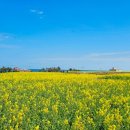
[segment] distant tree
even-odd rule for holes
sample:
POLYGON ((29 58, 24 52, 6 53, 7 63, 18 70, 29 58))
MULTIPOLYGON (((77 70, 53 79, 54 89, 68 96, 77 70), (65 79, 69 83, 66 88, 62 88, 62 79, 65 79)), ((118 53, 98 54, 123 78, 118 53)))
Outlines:
POLYGON ((6 68, 3 66, 4 67, 0 68, 0 73, 2 73, 6 72, 6 68))
POLYGON ((67 71, 78 71, 80 70, 76 69, 71 68, 67 71))
POLYGON ((10 72, 12 72, 13 71, 11 67, 7 67, 7 71, 10 72))
POLYGON ((4 67, 4 65, 1 69, 0 67, 0 73, 13 72, 31 72, 28 70, 22 70, 16 67, 14 68, 8 67, 4 67))
POLYGON ((59 67, 48 67, 50 68, 45 68, 47 69, 43 68, 39 71, 41 72, 61 72, 61 68, 59 67))
POLYGON ((14 70, 10 67, 6 67, 2 66, 4 67, 0 68, 0 73, 11 72, 14 70))
POLYGON ((70 68, 69 71, 72 71, 74 69, 70 68))
POLYGON ((58 65, 57 70, 57 71, 61 71, 61 69, 58 65))
POLYGON ((40 72, 46 72, 46 70, 47 69, 44 68, 40 69, 39 73, 40 72))

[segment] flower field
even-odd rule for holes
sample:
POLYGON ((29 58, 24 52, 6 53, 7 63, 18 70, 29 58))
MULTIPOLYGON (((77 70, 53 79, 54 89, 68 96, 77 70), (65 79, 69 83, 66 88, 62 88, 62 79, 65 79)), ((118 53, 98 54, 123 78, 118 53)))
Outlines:
POLYGON ((43 73, 22 72, 18 73, 10 73, 0 74, 0 130, 130 130, 130 74, 115 74, 107 75, 85 74, 80 74, 58 73, 43 73))

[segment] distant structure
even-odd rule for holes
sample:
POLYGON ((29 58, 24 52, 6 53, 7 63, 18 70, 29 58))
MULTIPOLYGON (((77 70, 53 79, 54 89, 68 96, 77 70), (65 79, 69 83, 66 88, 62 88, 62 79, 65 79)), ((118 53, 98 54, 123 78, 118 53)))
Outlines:
POLYGON ((108 71, 117 72, 121 72, 123 70, 118 69, 114 67, 112 68, 108 71))
POLYGON ((21 69, 17 67, 13 68, 14 71, 19 72, 32 72, 29 70, 21 69))

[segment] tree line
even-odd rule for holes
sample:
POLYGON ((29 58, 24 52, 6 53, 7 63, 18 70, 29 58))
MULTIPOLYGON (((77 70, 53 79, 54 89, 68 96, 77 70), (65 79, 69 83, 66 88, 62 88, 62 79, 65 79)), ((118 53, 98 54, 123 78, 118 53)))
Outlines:
POLYGON ((61 72, 61 68, 59 67, 51 67, 49 68, 43 68, 39 71, 42 72, 61 72))
POLYGON ((59 67, 52 67, 48 68, 44 68, 40 69, 40 72, 66 72, 75 71, 79 71, 79 70, 71 68, 67 70, 64 70, 59 67))
MULTIPOLYGON (((54 67, 44 68, 40 69, 39 72, 66 72, 79 71, 79 70, 71 68, 67 70, 65 70, 61 69, 58 65, 58 67, 54 67)), ((19 69, 16 67, 17 68, 5 67, 4 66, 0 68, 0 73, 13 72, 22 72, 20 71, 24 72, 27 72, 28 70, 23 70, 19 69)), ((31 70, 29 70, 29 71, 30 71, 31 70)))
POLYGON ((4 66, 0 68, 0 73, 13 72, 20 72, 14 68, 8 67, 4 67, 4 66))

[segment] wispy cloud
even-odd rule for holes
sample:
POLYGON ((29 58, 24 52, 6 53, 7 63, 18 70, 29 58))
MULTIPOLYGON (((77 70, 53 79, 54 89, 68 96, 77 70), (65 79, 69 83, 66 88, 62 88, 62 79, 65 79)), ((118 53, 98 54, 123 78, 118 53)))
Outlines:
POLYGON ((15 36, 13 34, 5 33, 1 33, 0 31, 0 41, 1 41, 14 38, 15 36))
POLYGON ((110 62, 130 62, 130 51, 124 51, 120 52, 110 52, 106 53, 108 52, 104 53, 91 53, 84 55, 76 57, 51 57, 40 59, 42 58, 37 58, 38 61, 44 61, 61 62, 65 61, 66 62, 89 62, 94 61, 98 62, 96 61, 107 62, 105 61, 110 62))
POLYGON ((100 53, 93 53, 89 54, 90 56, 95 57, 108 56, 114 56, 121 55, 130 54, 130 51, 124 51, 120 52, 114 52, 100 53))
POLYGON ((123 61, 128 62, 130 62, 130 51, 123 51, 121 52, 115 52, 101 53, 92 53, 85 56, 84 58, 93 60, 94 61, 110 61, 117 62, 115 61, 120 62, 125 62, 123 61))
POLYGON ((12 45, 6 44, 0 44, 0 49, 16 49, 20 48, 20 46, 14 45, 10 44, 12 45))
POLYGON ((39 16, 40 19, 42 19, 44 14, 44 11, 40 10, 32 9, 30 9, 30 12, 38 16, 39 16))

